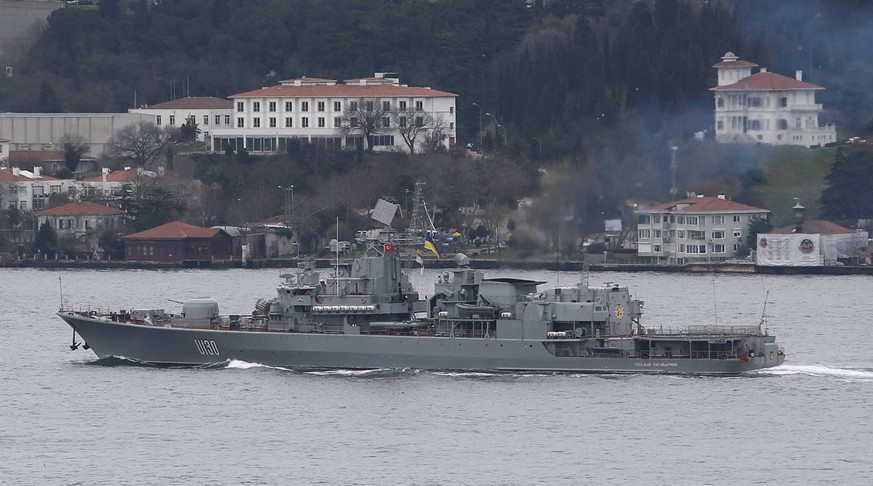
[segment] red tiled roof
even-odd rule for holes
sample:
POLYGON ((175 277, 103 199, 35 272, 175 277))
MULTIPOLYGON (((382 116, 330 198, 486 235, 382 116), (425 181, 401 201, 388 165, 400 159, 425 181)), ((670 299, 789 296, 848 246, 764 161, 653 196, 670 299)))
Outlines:
POLYGON ((717 197, 691 197, 667 203, 651 206, 649 210, 659 211, 670 210, 685 212, 731 212, 766 211, 766 210, 730 200, 717 197), (676 207, 685 205, 685 207, 679 208, 676 207))
POLYGON ((735 61, 722 61, 713 65, 712 67, 717 68, 753 68, 759 65, 748 61, 738 59, 735 61))
MULTIPOLYGON (((819 220, 811 220, 802 222, 802 229, 801 233, 810 234, 838 234, 853 233, 853 230, 850 229, 829 221, 819 220)), ((788 234, 795 233, 796 225, 794 224, 770 231, 771 233, 782 234, 788 234)))
POLYGON ((709 89, 715 91, 748 90, 790 90, 813 89, 824 89, 823 87, 778 74, 769 72, 760 72, 744 78, 735 83, 728 85, 719 86, 709 89))
POLYGON ((267 87, 256 90, 231 95, 230 98, 292 97, 430 97, 457 96, 456 94, 423 87, 412 87, 388 84, 368 86, 338 84, 330 86, 321 85, 311 86, 296 86, 282 85, 267 87))
POLYGON ((36 216, 64 216, 87 215, 120 215, 125 213, 121 210, 92 202, 72 202, 51 208, 35 212, 36 216))
MULTIPOLYGON (((130 168, 111 172, 107 174, 107 182, 135 182, 138 178, 139 174, 136 168, 130 168)), ((83 179, 82 182, 103 182, 102 175, 83 179)))
POLYGON ((188 238, 210 238, 222 230, 218 228, 204 228, 178 221, 173 221, 147 230, 132 234, 123 237, 123 239, 142 239, 146 240, 163 239, 177 240, 188 238))
POLYGON ((20 174, 16 176, 13 171, 12 166, 7 168, 0 169, 0 182, 22 182, 46 180, 62 180, 57 178, 44 175, 42 175, 35 177, 30 177, 20 174))
POLYGON ((232 108, 232 103, 230 100, 213 97, 187 97, 147 106, 143 108, 150 109, 228 109, 232 108))

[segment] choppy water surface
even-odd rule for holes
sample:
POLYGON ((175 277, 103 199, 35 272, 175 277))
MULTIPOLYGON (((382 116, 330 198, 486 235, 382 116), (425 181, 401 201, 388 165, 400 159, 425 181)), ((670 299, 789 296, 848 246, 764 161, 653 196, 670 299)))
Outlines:
MULTIPOLYGON (((68 350, 72 331, 54 314, 59 302, 60 276, 66 302, 116 308, 178 306, 167 300, 209 296, 218 298, 224 313, 249 313, 256 298, 272 296, 280 272, 272 270, 180 271, 53 271, 0 268, 0 484, 666 484, 873 484, 873 466, 868 451, 873 435, 873 335, 873 277, 856 277, 638 274, 592 273, 591 283, 614 281, 629 285, 637 297, 646 301, 643 320, 649 326, 683 326, 689 324, 756 324, 761 318, 765 292, 769 290, 768 327, 788 353, 785 366, 741 377, 692 377, 624 375, 468 373, 409 370, 339 371, 281 369, 237 361, 205 368, 161 368, 137 365, 121 359, 97 360, 92 352, 68 350)), ((570 284, 578 275, 504 271, 499 273, 570 284)), ((428 294, 437 272, 411 275, 423 294, 428 294)))

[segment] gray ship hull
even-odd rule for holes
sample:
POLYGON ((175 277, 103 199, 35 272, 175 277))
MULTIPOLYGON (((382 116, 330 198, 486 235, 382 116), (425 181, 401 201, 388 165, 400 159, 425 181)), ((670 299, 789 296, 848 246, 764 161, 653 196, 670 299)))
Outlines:
POLYGON ((59 316, 79 334, 98 357, 118 356, 149 363, 167 365, 198 365, 238 360, 282 367, 369 369, 384 368, 413 368, 417 369, 594 372, 615 373, 726 374, 738 374, 781 364, 785 357, 780 353, 764 353, 750 358, 718 359, 663 358, 651 359, 614 357, 558 357, 548 351, 542 340, 419 336, 364 335, 320 333, 236 331, 164 327, 114 322, 61 312, 59 316))

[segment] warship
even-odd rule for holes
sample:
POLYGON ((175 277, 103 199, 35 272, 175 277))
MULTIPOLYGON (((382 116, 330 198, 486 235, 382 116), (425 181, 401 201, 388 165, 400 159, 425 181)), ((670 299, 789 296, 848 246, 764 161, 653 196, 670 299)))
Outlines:
POLYGON ((766 327, 763 315, 759 323, 748 326, 693 325, 680 328, 645 328, 641 323, 643 302, 632 297, 628 288, 615 284, 592 288, 582 276, 577 284, 539 291, 543 282, 517 278, 487 278, 483 272, 465 266, 469 259, 457 257, 458 268, 441 272, 429 297, 422 297, 411 283, 402 265, 400 246, 383 242, 369 245, 356 259, 338 259, 330 270, 320 271, 310 259, 281 277, 276 297, 258 300, 251 312, 221 315, 215 299, 192 299, 181 302, 181 313, 169 313, 162 309, 134 309, 111 312, 62 307, 58 314, 73 330, 73 349, 78 349, 77 334, 99 358, 113 356, 159 365, 202 365, 239 360, 278 367, 364 369, 397 368, 444 370, 702 374, 738 374, 782 364, 786 356, 766 327))

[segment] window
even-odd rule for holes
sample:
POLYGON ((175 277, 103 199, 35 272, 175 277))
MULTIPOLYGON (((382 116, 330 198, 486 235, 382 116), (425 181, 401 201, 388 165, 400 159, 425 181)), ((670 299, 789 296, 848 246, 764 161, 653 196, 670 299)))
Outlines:
POLYGON ((654 251, 655 253, 659 253, 662 252, 662 245, 654 245, 654 251))
POLYGON ((724 128, 724 124, 723 120, 719 119, 717 122, 717 129, 719 130, 723 130, 724 128))
POLYGON ((733 222, 740 222, 741 220, 741 215, 733 215, 733 222))
POLYGON ((749 107, 761 107, 762 105, 762 99, 759 97, 751 97, 747 99, 747 103, 749 107))
POLYGON ((423 126, 423 117, 419 116, 415 117, 415 126, 420 128, 421 127, 423 126))
POLYGON ((353 112, 358 111, 358 104, 356 101, 352 101, 350 102, 349 103, 349 110, 353 112))
POLYGON ((733 232, 733 236, 736 238, 742 238, 742 230, 736 229, 734 229, 733 232))
POLYGON ((238 117, 237 120, 237 128, 244 128, 244 118, 240 117, 238 117))
POLYGON ((334 111, 337 112, 342 111, 342 105, 340 101, 335 101, 334 104, 334 111))
POLYGON ((293 102, 289 101, 286 101, 285 104, 285 111, 288 112, 293 111, 293 102))
POLYGON ((738 251, 739 246, 738 244, 734 244, 733 246, 733 250, 734 252, 738 251))
POLYGON ((357 128, 358 126, 358 121, 357 117, 350 117, 349 125, 353 128, 357 128))
POLYGON ((688 230, 688 238, 694 240, 704 240, 705 238, 705 231, 688 230))
POLYGON ((209 116, 207 115, 203 115, 203 123, 204 125, 208 125, 209 123, 209 116))
POLYGON ((277 105, 275 101, 270 101, 268 104, 268 108, 270 112, 276 112, 276 105, 277 105))
POLYGON ((260 123, 260 118, 254 118, 253 121, 253 126, 254 128, 258 128, 261 126, 260 123))
POLYGON ((341 128, 341 118, 339 117, 334 117, 333 122, 334 129, 335 128, 341 128))
POLYGON ((753 130, 756 131, 761 130, 761 124, 760 120, 750 120, 749 125, 749 130, 753 130))
POLYGON ((407 124, 407 118, 404 116, 403 116, 399 118, 399 127, 402 128, 406 128, 407 124))
POLYGON ((231 115, 225 115, 224 118, 224 124, 229 126, 231 123, 231 115))
POLYGON ((244 110, 244 104, 242 101, 238 101, 236 107, 237 105, 237 112, 243 112, 244 110))
POLYGON ((650 224, 650 215, 640 215, 639 217, 638 224, 650 224))
POLYGON ((686 224, 694 226, 698 225, 698 217, 696 216, 688 216, 685 218, 686 224))
POLYGON ((276 117, 270 117, 269 120, 269 127, 272 128, 276 128, 277 124, 276 121, 276 117))
POLYGON ((712 219, 712 223, 715 224, 723 224, 725 220, 724 216, 723 215, 721 216, 713 216, 712 219))
POLYGON ((220 115, 215 115, 214 118, 214 124, 216 125, 220 125, 221 117, 220 115))
POLYGON ((450 114, 454 114, 454 106, 450 106, 449 108, 449 112, 450 114))
POLYGON ((684 239, 686 235, 685 232, 685 230, 677 230, 677 237, 681 239, 684 239))
POLYGON ((725 245, 723 244, 715 244, 713 247, 713 253, 725 253, 725 245))
POLYGON ((253 112, 260 112, 260 102, 256 101, 254 102, 253 103, 253 112))
POLYGON ((323 101, 318 101, 317 104, 317 111, 320 112, 324 112, 325 110, 325 102, 323 101))
POLYGON ((717 100, 717 107, 722 108, 724 107, 724 100, 722 97, 718 97, 717 100))
POLYGON ((680 244, 679 247, 678 251, 681 253, 684 253, 686 251, 686 247, 685 244, 680 244))
POLYGON ((394 146, 394 135, 375 135, 368 138, 373 141, 373 146, 394 146))
POLYGON ((383 117, 382 120, 382 127, 385 128, 390 128, 390 117, 383 117))
POLYGON ((317 122, 318 129, 319 128, 324 128, 325 126, 325 118, 323 117, 318 117, 317 122))
POLYGON ((782 107, 787 107, 787 97, 781 97, 779 102, 779 106, 782 107))
POLYGON ((416 111, 423 111, 423 101, 416 101, 415 103, 416 111))
POLYGON ((667 223, 668 221, 668 215, 663 215, 662 218, 662 223, 667 223))
POLYGON ((304 112, 308 112, 309 110, 309 102, 305 101, 301 102, 301 111, 304 112))
POLYGON ((641 239, 649 239, 651 236, 651 230, 647 229, 638 229, 638 237, 641 239))
POLYGON ((309 118, 307 117, 303 117, 301 120, 301 127, 304 128, 308 128, 309 126, 309 118))
POLYGON ((161 125, 162 123, 162 117, 161 115, 157 115, 156 118, 156 123, 157 125, 161 125))
POLYGON ((391 105, 390 101, 383 101, 382 105, 384 113, 385 112, 390 112, 391 110, 391 105))
POLYGON ((170 115, 169 118, 169 123, 171 126, 175 125, 175 117, 174 115, 170 115))
POLYGON ((365 107, 366 105, 366 111, 368 112, 372 112, 374 108, 374 104, 373 101, 367 101, 365 107))
POLYGON ((399 104, 399 108, 401 111, 405 111, 407 108, 407 102, 405 101, 400 101, 399 104))
POLYGON ((713 230, 712 233, 712 238, 715 239, 724 239, 725 237, 725 231, 723 230, 713 230))
POLYGON ((661 238, 661 236, 662 234, 660 229, 655 229, 654 231, 653 229, 653 234, 654 238, 661 238))
POLYGON ((293 126, 293 119, 290 117, 285 117, 285 127, 288 128, 292 128, 293 126))

